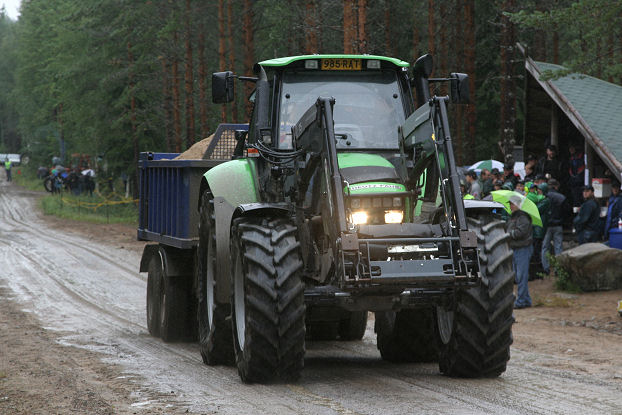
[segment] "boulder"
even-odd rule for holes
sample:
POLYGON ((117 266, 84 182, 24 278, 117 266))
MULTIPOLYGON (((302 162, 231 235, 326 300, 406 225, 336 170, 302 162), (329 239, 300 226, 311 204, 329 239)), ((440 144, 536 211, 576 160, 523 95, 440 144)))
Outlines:
POLYGON ((587 243, 563 252, 559 255, 556 258, 560 266, 568 272, 570 281, 574 283, 584 291, 604 291, 622 288, 622 250, 608 247, 600 243, 587 243))

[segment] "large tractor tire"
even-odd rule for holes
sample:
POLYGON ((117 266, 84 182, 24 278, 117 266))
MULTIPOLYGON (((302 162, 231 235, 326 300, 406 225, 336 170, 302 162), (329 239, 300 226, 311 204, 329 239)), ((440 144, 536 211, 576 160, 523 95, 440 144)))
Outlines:
POLYGON ((299 243, 296 239, 296 226, 287 218, 260 218, 248 217, 236 219, 232 228, 231 252, 233 269, 232 304, 232 319, 236 362, 241 379, 245 382, 263 382, 278 378, 285 380, 295 380, 299 377, 304 365, 305 343, 305 319, 304 286, 301 279, 302 262, 299 243))
POLYGON ((433 309, 407 309, 397 312, 388 311, 375 313, 375 330, 377 334, 377 346, 383 359, 392 362, 433 362, 438 360, 438 344, 433 309))
POLYGON ((350 312, 348 317, 340 321, 338 330, 340 340, 345 341, 361 340, 364 336, 367 325, 368 315, 368 311, 353 311, 355 312, 350 312))
POLYGON ((159 252, 157 255, 153 255, 150 260, 148 266, 147 296, 146 301, 147 326, 150 334, 155 337, 160 337, 160 304, 161 298, 162 272, 162 261, 159 252))
POLYGON ((216 269, 216 244, 214 227, 213 199, 210 192, 204 192, 201 198, 199 229, 199 243, 197 249, 197 275, 199 342, 201 355, 204 363, 210 365, 216 365, 220 364, 233 365, 234 359, 233 338, 230 319, 230 305, 216 302, 216 292, 217 288, 215 275, 216 269))
POLYGON ((508 245, 509 235, 505 232, 503 223, 489 214, 483 214, 476 217, 468 219, 469 229, 475 231, 477 235, 482 279, 480 286, 456 292, 456 305, 451 309, 437 308, 437 319, 440 340, 442 344, 439 362, 440 371, 446 375, 456 377, 496 377, 505 371, 507 363, 510 358, 510 347, 512 343, 513 305, 514 300, 513 289, 512 251, 508 245))

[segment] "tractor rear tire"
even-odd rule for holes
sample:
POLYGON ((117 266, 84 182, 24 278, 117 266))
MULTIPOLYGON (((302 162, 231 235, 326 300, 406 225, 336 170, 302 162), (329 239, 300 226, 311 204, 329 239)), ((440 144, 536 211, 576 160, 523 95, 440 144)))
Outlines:
POLYGON ((296 239, 296 227, 288 218, 246 217, 236 219, 232 228, 231 252, 233 276, 232 299, 232 319, 236 360, 239 374, 244 382, 264 382, 279 378, 286 381, 298 379, 304 366, 305 342, 305 317, 304 286, 301 280, 302 260, 299 243, 296 239))
POLYGON ((341 341, 348 341, 361 340, 365 333, 367 325, 368 315, 368 311, 354 311, 349 313, 349 317, 340 321, 339 324, 339 336, 341 341))
POLYGON ((233 338, 230 320, 230 305, 216 302, 216 254, 215 225, 212 193, 204 192, 201 198, 199 229, 199 241, 196 260, 197 266, 198 309, 199 341, 201 355, 204 363, 208 365, 233 365, 234 359, 233 338))
POLYGON ((512 252, 508 245, 509 235, 505 232, 503 223, 488 213, 472 218, 468 218, 469 229, 475 231, 477 235, 480 259, 480 269, 482 280, 480 286, 456 292, 456 305, 451 309, 437 308, 437 321, 440 339, 442 344, 439 363, 440 370, 443 374, 454 377, 496 377, 503 373, 510 358, 510 347, 512 343, 513 305, 514 300, 513 291, 514 274, 512 268, 512 252))
POLYGON ((156 337, 160 337, 160 308, 162 277, 163 271, 161 258, 159 254, 153 255, 149 261, 148 270, 147 293, 146 303, 147 325, 150 335, 156 337))
POLYGON ((406 309, 398 312, 387 311, 375 313, 375 330, 377 334, 377 346, 383 359, 392 362, 431 362, 438 361, 438 344, 433 309, 406 309))

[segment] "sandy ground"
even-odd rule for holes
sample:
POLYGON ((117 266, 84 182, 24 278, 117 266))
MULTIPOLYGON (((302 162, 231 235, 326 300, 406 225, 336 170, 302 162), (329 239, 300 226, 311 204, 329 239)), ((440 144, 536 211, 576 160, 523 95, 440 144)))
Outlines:
MULTIPOLYGON (((137 384, 129 380, 121 368, 102 361, 101 355, 84 349, 59 345, 58 340, 64 334, 45 329, 32 313, 23 310, 7 288, 0 286, 0 414, 75 414, 179 413, 172 406, 152 404, 147 410, 135 405, 137 384)), ((526 353, 534 358, 536 365, 548 369, 569 371, 576 374, 588 374, 604 381, 618 383, 622 388, 622 320, 616 312, 617 301, 622 299, 622 290, 608 292, 577 294, 558 293, 554 290, 552 280, 530 281, 530 291, 536 307, 515 311, 514 340, 513 350, 521 354, 526 353)), ((53 228, 87 237, 100 243, 135 252, 141 252, 144 243, 136 241, 134 227, 122 225, 100 225, 79 223, 46 217, 46 222, 53 228)))

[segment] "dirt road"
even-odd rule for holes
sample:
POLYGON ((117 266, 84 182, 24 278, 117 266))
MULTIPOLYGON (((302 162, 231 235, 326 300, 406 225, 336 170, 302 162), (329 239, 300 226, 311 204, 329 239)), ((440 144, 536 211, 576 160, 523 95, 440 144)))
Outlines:
POLYGON ((534 299, 549 306, 516 311, 515 342, 507 372, 497 379, 464 380, 441 377, 436 364, 388 364, 379 358, 371 321, 362 342, 308 342, 303 377, 296 384, 242 385, 234 368, 203 366, 196 344, 166 344, 148 335, 145 320, 146 277, 137 272, 142 244, 134 240, 134 231, 124 226, 76 224, 40 216, 36 211, 36 194, 2 182, 0 186, 0 414, 97 413, 105 414, 188 413, 259 414, 448 414, 601 414, 622 413, 622 327, 613 305, 610 312, 604 303, 622 296, 622 292, 561 297, 551 290, 549 281, 533 283, 534 299))

